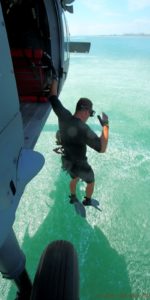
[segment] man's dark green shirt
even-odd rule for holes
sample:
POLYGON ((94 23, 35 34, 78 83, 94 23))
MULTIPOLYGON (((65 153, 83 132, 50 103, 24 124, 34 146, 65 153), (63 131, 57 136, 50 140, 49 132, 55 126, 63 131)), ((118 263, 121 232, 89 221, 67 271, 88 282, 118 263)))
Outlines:
POLYGON ((86 155, 87 147, 88 146, 97 151, 98 152, 100 152, 101 145, 100 144, 100 139, 95 133, 87 124, 83 122, 78 118, 72 115, 70 111, 65 108, 57 97, 58 96, 52 96, 49 98, 50 104, 51 102, 52 107, 58 118, 59 124, 60 133, 63 149, 64 147, 64 154, 68 160, 75 161, 85 160, 86 159, 86 155))

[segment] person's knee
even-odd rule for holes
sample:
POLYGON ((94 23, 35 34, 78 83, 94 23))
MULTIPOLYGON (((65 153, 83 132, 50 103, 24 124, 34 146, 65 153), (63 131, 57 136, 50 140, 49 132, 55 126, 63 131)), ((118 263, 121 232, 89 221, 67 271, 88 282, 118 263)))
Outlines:
POLYGON ((79 177, 74 177, 76 178, 72 178, 71 181, 72 182, 78 182, 79 181, 79 177))
POLYGON ((88 186, 89 185, 90 187, 90 185, 94 185, 95 183, 95 181, 89 181, 91 182, 86 182, 88 186))

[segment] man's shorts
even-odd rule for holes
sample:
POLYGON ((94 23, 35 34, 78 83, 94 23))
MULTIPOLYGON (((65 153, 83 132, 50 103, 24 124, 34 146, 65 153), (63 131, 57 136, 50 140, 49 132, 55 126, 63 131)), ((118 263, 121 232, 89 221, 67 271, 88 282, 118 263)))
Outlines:
POLYGON ((64 156, 62 156, 62 167, 71 177, 72 178, 76 178, 78 177, 87 183, 91 183, 95 181, 93 169, 91 167, 88 163, 86 159, 81 161, 76 161, 74 162, 69 160, 64 156))

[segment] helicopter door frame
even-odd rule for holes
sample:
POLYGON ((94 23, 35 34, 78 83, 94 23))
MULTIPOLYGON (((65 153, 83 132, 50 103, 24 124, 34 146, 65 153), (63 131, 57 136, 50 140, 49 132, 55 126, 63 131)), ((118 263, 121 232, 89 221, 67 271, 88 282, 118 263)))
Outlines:
POLYGON ((51 47, 51 55, 53 63, 58 73, 60 79, 59 82, 59 87, 58 94, 59 94, 62 88, 64 82, 67 76, 68 69, 69 65, 69 55, 68 53, 68 58, 66 61, 66 52, 67 48, 69 54, 69 32, 66 19, 65 14, 61 5, 59 1, 55 0, 51 1, 47 0, 44 0, 45 8, 46 8, 47 16, 49 24, 50 39, 51 47))
POLYGON ((61 33, 62 35, 61 28, 60 19, 59 17, 60 13, 59 9, 58 4, 55 0, 51 1, 47 0, 44 0, 45 8, 46 8, 47 16, 49 24, 50 39, 51 49, 51 54, 54 66, 58 70, 60 69, 62 57, 61 48, 62 50, 61 43, 61 33), (59 52, 58 50, 59 48, 59 52))

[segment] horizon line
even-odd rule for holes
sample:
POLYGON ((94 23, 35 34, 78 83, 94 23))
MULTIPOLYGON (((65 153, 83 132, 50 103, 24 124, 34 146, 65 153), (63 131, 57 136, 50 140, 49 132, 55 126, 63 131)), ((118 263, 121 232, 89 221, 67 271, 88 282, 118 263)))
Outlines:
POLYGON ((70 37, 84 36, 88 36, 86 37, 91 36, 150 36, 150 33, 119 33, 121 34, 117 33, 111 33, 113 34, 109 33, 106 34, 104 33, 100 34, 70 34, 70 37))

